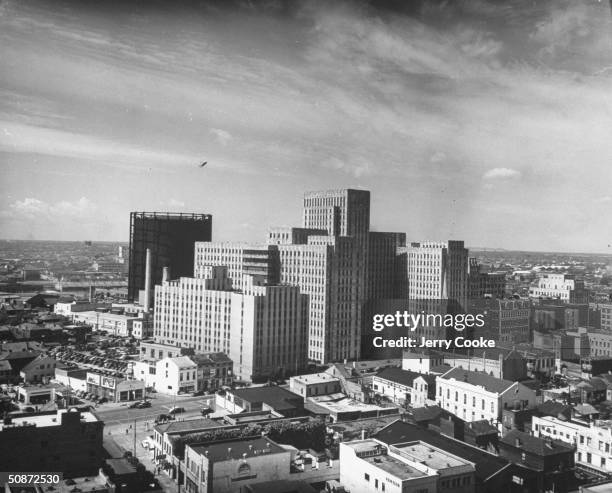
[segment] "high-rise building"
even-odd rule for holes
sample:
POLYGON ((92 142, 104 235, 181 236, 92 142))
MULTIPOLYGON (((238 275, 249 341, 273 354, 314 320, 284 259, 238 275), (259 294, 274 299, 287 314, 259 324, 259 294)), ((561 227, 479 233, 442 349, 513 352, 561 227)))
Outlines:
POLYGON ((469 258, 469 265, 468 288, 468 298, 473 299, 486 297, 497 298, 503 298, 505 294, 506 284, 506 277, 504 272, 485 272, 482 267, 475 258, 469 258))
POLYGON ((444 242, 412 242, 408 254, 409 299, 447 299, 465 308, 467 300, 468 251, 464 246, 464 242, 451 240, 444 242))
MULTIPOLYGON (((464 246, 464 242, 451 240, 444 242, 413 242, 407 251, 408 277, 408 295, 411 313, 425 312, 433 314, 462 313, 467 307, 468 281, 468 251, 464 246)), ((427 338, 437 338, 444 337, 446 331, 442 331, 440 327, 430 326, 417 327, 417 334, 427 338)))
POLYGON ((307 363, 308 296, 300 293, 299 287, 265 284, 263 276, 243 275, 241 282, 235 289, 225 266, 199 266, 199 278, 182 278, 156 286, 155 298, 154 332, 156 341, 166 344, 176 344, 194 349, 199 352, 224 352, 234 361, 234 376, 243 381, 259 380, 272 376, 282 376, 304 369, 307 363))
POLYGON ((309 300, 308 358, 319 363, 359 358, 361 354, 362 320, 366 300, 370 298, 406 298, 407 286, 406 272, 405 235, 398 233, 373 233, 369 232, 370 196, 369 191, 344 189, 305 193, 304 201, 303 227, 273 227, 269 231, 266 245, 253 245, 230 243, 196 243, 194 272, 196 277, 200 277, 200 270, 212 265, 228 266, 228 275, 236 285, 241 284, 244 273, 262 276, 265 284, 274 285, 278 283, 297 287, 309 300))
POLYGON ((211 241, 212 229, 212 216, 205 214, 194 214, 155 212, 131 212, 130 217, 130 235, 128 289, 128 300, 132 302, 138 300, 140 291, 145 288, 146 266, 146 250, 151 250, 151 281, 153 286, 161 283, 163 267, 168 267, 174 278, 193 275, 194 257, 194 247, 196 242, 211 241))
POLYGON ((228 268, 227 275, 236 287, 240 285, 244 274, 262 277, 265 284, 277 284, 279 275, 278 251, 275 246, 227 242, 199 242, 195 245, 194 268, 194 278, 202 277, 202 273, 207 271, 209 266, 224 266, 228 268))

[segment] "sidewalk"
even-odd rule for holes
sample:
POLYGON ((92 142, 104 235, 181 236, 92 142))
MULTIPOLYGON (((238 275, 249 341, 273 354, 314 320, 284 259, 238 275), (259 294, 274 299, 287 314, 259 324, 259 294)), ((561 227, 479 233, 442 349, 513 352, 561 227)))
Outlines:
MULTIPOLYGON (((111 457, 123 457, 124 451, 134 452, 134 428, 130 429, 128 425, 118 425, 105 428, 103 442, 105 448, 111 457)), ((146 430, 141 422, 136 427, 136 456, 146 469, 154 473, 156 469, 152 459, 152 452, 142 447, 141 442, 148 436, 153 434, 152 429, 146 430)), ((163 472, 155 476, 166 492, 171 493, 177 493, 178 489, 177 485, 163 472)))

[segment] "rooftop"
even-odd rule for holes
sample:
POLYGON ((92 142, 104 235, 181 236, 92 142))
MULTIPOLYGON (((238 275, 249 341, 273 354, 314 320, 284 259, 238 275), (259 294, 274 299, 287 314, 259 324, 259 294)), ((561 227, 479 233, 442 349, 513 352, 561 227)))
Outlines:
POLYGON ((427 443, 420 441, 413 441, 404 443, 394 444, 393 448, 400 452, 401 455, 408 458, 413 461, 423 464, 432 469, 439 470, 453 467, 457 467, 466 465, 467 461, 442 450, 433 447, 427 443))
POLYGON ((465 382, 472 385, 482 387, 488 392, 500 394, 504 392, 514 385, 514 382, 507 380, 496 378, 485 373, 466 370, 459 368, 454 368, 449 371, 440 377, 445 380, 455 380, 459 382, 465 382))
MULTIPOLYGON (((61 426, 61 415, 70 411, 64 410, 60 410, 55 413, 51 413, 29 414, 25 416, 15 417, 11 419, 12 424, 6 425, 0 422, 0 432, 10 428, 18 428, 22 426, 31 426, 42 427, 61 426)), ((80 412, 81 420, 87 422, 97 422, 98 420, 96 416, 90 412, 80 412)))
POLYGON ((288 409, 297 407, 289 401, 302 400, 302 397, 295 393, 278 386, 265 386, 261 387, 252 387, 227 391, 249 403, 257 403, 262 402, 274 409, 288 409))
POLYGON ((299 383, 311 385, 311 384, 315 384, 331 382, 338 382, 339 379, 327 373, 318 373, 314 374, 310 374, 291 377, 291 380, 299 383))
POLYGON ((205 444, 193 444, 188 446, 198 454, 205 455, 211 462, 218 462, 241 459, 244 457, 252 457, 272 454, 289 453, 287 451, 271 440, 263 437, 262 438, 227 440, 205 444))
POLYGON ((427 381, 430 385, 435 383, 435 376, 422 374, 396 367, 388 367, 377 373, 376 377, 411 387, 415 378, 421 377, 427 381))
POLYGON ((352 448, 357 456, 360 456, 361 460, 365 461, 379 468, 389 474, 402 480, 412 479, 428 475, 411 466, 405 462, 397 458, 387 455, 385 447, 375 440, 367 440, 344 443, 347 447, 352 448), (364 457, 360 454, 367 454, 364 457))
POLYGON ((168 423, 156 425, 155 428, 159 433, 177 433, 186 432, 216 428, 222 426, 217 422, 208 418, 199 418, 182 421, 176 421, 168 423))
POLYGON ((169 358, 179 369, 190 368, 191 368, 197 365, 193 362, 189 357, 185 356, 181 356, 177 357, 169 358))
POLYGON ((478 480, 483 481, 506 467, 511 463, 505 459, 468 444, 439 434, 434 431, 430 430, 398 420, 384 428, 374 435, 374 438, 388 444, 393 444, 419 440, 432 445, 437 448, 464 459, 475 464, 476 476, 478 480))
POLYGON ((516 430, 510 430, 500 441, 502 443, 539 456, 554 455, 561 453, 573 452, 574 447, 562 441, 539 438, 531 435, 527 433, 516 430))

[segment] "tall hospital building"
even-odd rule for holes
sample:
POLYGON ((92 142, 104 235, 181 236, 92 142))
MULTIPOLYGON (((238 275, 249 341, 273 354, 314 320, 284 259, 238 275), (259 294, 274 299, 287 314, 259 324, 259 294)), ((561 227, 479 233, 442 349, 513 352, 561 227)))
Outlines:
POLYGON ((308 297, 308 321, 307 360, 323 363, 359 358, 361 351, 362 320, 364 303, 369 297, 388 295, 383 291, 395 283, 391 280, 395 274, 395 245, 401 235, 393 233, 370 233, 370 192, 361 190, 345 189, 305 193, 302 227, 276 227, 269 230, 266 245, 197 242, 195 250, 195 263, 194 270, 196 277, 209 265, 225 265, 229 267, 228 276, 238 283, 242 275, 251 273, 260 275, 266 284, 298 287, 300 293, 308 297), (378 258, 383 255, 391 256, 389 261, 380 260, 375 264, 377 275, 369 274, 370 257, 378 258))
POLYGON ((246 274, 242 275, 239 284, 234 285, 234 281, 228 276, 228 268, 224 266, 200 266, 198 278, 183 278, 165 282, 155 288, 154 330, 157 342, 194 348, 198 352, 222 352, 228 355, 234 364, 234 375, 237 379, 249 381, 301 370, 307 365, 306 355, 308 322, 308 297, 300 293, 298 286, 266 285, 262 276, 246 274))

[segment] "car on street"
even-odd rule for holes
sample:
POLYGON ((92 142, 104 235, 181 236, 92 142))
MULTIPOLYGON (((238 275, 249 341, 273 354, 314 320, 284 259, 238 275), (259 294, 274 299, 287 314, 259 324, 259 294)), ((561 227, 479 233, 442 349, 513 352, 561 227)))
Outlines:
POLYGON ((151 402, 149 401, 141 401, 140 403, 139 401, 137 408, 139 409, 148 408, 152 406, 151 402))
POLYGON ((138 408, 138 407, 140 403, 141 402, 134 402, 128 405, 129 410, 130 409, 138 408))
POLYGON ((170 414, 175 414, 184 413, 185 411, 186 410, 182 407, 175 407, 177 406, 173 407, 167 412, 170 414))

